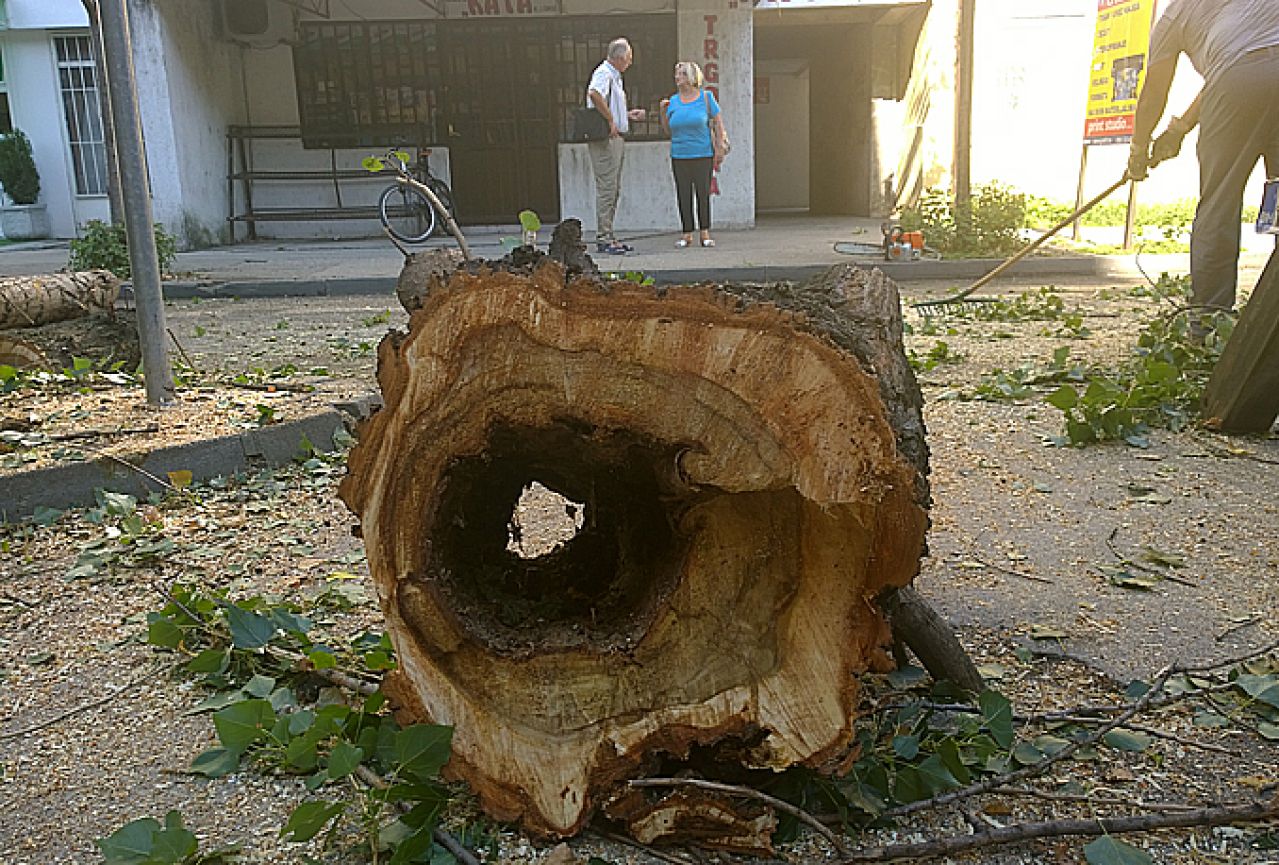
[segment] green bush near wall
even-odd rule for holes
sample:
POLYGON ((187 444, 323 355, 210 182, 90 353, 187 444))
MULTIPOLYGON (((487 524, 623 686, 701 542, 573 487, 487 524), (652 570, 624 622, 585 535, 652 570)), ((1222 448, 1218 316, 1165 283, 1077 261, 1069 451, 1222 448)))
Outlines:
MULTIPOLYGON (((131 268, 126 231, 122 224, 108 224, 98 220, 91 220, 85 226, 83 236, 70 242, 69 269, 77 270, 108 269, 122 279, 131 279, 131 268)), ((157 223, 153 228, 161 273, 170 271, 175 260, 177 248, 176 239, 157 223)))

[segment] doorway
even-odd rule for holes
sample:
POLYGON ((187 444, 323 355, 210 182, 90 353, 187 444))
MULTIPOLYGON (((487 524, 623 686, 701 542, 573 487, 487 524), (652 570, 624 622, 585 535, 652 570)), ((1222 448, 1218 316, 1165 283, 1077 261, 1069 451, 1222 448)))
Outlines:
POLYGON ((508 224, 516 222, 519 211, 532 208, 545 222, 558 220, 557 112, 553 75, 553 41, 550 27, 543 21, 500 22, 460 21, 442 27, 440 42, 443 128, 440 135, 450 152, 450 171, 459 220, 466 224, 489 223, 508 224))

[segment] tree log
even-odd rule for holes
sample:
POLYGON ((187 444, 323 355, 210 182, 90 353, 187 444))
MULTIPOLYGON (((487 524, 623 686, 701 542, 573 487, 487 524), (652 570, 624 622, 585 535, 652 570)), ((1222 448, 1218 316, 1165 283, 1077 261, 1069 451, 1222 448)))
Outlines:
POLYGON ((0 278, 0 330, 31 327, 88 315, 111 316, 119 293, 119 280, 107 270, 0 278))
POLYGON ((548 836, 570 836, 628 780, 667 761, 719 749, 750 769, 835 768, 850 752, 860 672, 889 669, 890 626, 874 599, 914 578, 924 547, 929 497, 921 395, 903 353, 898 291, 881 273, 842 266, 804 286, 692 286, 661 288, 566 275, 562 264, 523 253, 511 271, 470 263, 447 278, 425 263, 417 269, 429 286, 399 289, 415 303, 407 333, 391 332, 378 347, 378 379, 386 406, 363 425, 339 494, 360 519, 368 560, 400 665, 385 682, 404 719, 454 725, 451 776, 468 781, 488 813, 548 836), (563 495, 584 513, 580 530, 569 542, 535 559, 512 552, 513 512, 520 494, 536 481, 563 495))

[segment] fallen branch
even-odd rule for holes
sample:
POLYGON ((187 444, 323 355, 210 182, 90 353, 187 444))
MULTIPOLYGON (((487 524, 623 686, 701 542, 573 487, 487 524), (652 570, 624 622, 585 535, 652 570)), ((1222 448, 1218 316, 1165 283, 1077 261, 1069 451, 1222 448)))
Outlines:
POLYGON ((1145 707, 1164 686, 1176 669, 1173 664, 1160 671, 1151 687, 1125 711, 1086 737, 1077 741, 1035 763, 1010 773, 927 799, 909 803, 885 811, 880 817, 887 818, 896 818, 965 799, 988 792, 997 787, 1042 774, 1053 765, 1071 756, 1084 746, 1094 744, 1102 739, 1105 734, 1127 722, 1145 707))
POLYGON ((1150 567, 1120 553, 1115 544, 1114 540, 1120 528, 1116 526, 1111 532, 1106 541, 1107 546, 1121 564, 1158 577, 1184 586, 1195 587, 1197 583, 1177 576, 1169 571, 1150 567))
POLYGON ((847 849, 842 840, 826 826, 808 812, 780 799, 752 788, 698 779, 656 778, 635 779, 627 783, 631 788, 683 787, 692 788, 762 801, 779 811, 789 814, 809 826, 843 854, 847 849))
POLYGON ((657 859, 676 865, 686 865, 695 860, 678 856, 641 843, 622 834, 610 832, 599 829, 591 829, 594 833, 605 840, 631 847, 657 859))
POLYGON ((1183 813, 1197 810, 1194 806, 1177 803, 1146 802, 1129 798, 1107 797, 1094 795, 1053 793, 1021 787, 1002 787, 994 789, 993 793, 1010 796, 1018 796, 1054 802, 1064 802, 1094 805, 1135 807, 1150 811, 1176 813, 1183 813))
MULTIPOLYGON (((437 843, 444 847, 459 861, 466 865, 480 865, 479 861, 450 833, 438 826, 433 829, 433 836, 437 843)), ((355 769, 355 774, 359 779, 372 788, 383 791, 390 789, 390 784, 366 766, 361 764, 355 769)), ((395 802, 397 807, 403 814, 412 809, 404 802, 395 802)))
POLYGON ((888 845, 860 851, 844 859, 842 863, 878 862, 952 855, 971 850, 1049 837, 1114 835, 1174 828, 1205 827, 1261 821, 1279 816, 1279 795, 1267 801, 1205 808, 1180 813, 1154 814, 1124 817, 1056 820, 1010 826, 961 837, 945 838, 911 844, 888 845))
POLYGON ((171 664, 158 666, 130 680, 123 685, 101 698, 75 707, 42 722, 16 731, 0 734, 0 741, 22 737, 54 725, 75 715, 102 705, 109 702, 128 690, 162 672, 176 668, 179 664, 171 664))
POLYGON ((61 442, 92 438, 109 437, 123 435, 135 435, 155 433, 159 431, 159 426, 155 424, 150 424, 142 427, 130 427, 114 429, 89 429, 65 433, 43 434, 43 438, 48 442, 61 442))
POLYGON ((969 550, 964 553, 970 558, 984 566, 1003 573, 1032 581, 1050 584, 1055 583, 1052 579, 1024 572, 996 564, 985 559, 969 550))
POLYGON ((274 392, 307 393, 314 392, 315 386, 304 384, 278 383, 261 383, 237 382, 231 381, 230 386, 237 388, 269 393, 274 392))

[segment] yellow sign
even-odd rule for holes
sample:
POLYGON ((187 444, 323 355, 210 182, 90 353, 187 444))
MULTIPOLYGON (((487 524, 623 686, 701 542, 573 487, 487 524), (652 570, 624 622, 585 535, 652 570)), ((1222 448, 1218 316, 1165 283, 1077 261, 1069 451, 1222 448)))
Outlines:
POLYGON ((1084 145, 1128 143, 1133 134, 1136 106, 1148 54, 1150 30, 1154 19, 1157 0, 1098 0, 1098 7, 1084 133, 1084 145))

